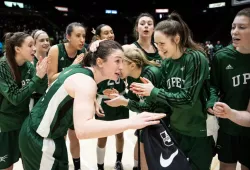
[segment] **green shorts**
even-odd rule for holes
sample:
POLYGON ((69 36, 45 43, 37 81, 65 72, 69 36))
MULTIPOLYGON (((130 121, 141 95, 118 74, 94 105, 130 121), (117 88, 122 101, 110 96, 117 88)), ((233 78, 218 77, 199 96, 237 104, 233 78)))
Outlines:
POLYGON ((15 130, 17 131, 4 132, 0 132, 0 169, 5 169, 9 167, 18 161, 20 157, 20 153, 18 145, 18 142, 19 130, 15 130))
POLYGON ((219 130, 218 134, 217 147, 218 158, 221 162, 228 163, 237 163, 238 161, 245 166, 249 168, 250 168, 250 137, 248 136, 232 136, 223 132, 219 130))
POLYGON ((214 140, 212 136, 206 137, 194 137, 183 135, 173 130, 171 130, 171 133, 179 145, 179 147, 189 159, 189 161, 191 164, 192 170, 209 170, 212 162, 213 157, 215 154, 215 145, 214 140))
MULTIPOLYGON (((98 117, 96 114, 95 117, 96 119, 101 120, 110 121, 122 119, 128 119, 129 117, 129 109, 125 107, 122 106, 118 107, 111 107, 106 104, 102 102, 101 105, 105 115, 105 117, 98 117)), ((103 100, 105 100, 104 98, 103 100)))
POLYGON ((38 169, 43 170, 68 170, 68 159, 67 150, 64 137, 60 137, 60 138, 54 140, 47 138, 43 138, 36 133, 33 129, 30 129, 29 124, 29 118, 27 118, 23 124, 19 136, 19 147, 22 154, 22 158, 23 162, 24 170, 34 170, 38 169))

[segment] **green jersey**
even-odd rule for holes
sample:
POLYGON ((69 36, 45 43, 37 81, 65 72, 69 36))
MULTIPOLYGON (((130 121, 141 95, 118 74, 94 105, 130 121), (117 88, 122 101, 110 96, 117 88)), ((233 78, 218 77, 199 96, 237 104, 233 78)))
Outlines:
POLYGON ((125 107, 122 106, 118 107, 111 107, 107 105, 104 101, 107 100, 109 100, 108 97, 103 94, 103 91, 107 89, 116 89, 121 95, 125 95, 125 92, 126 86, 123 80, 119 78, 117 81, 110 80, 106 80, 99 83, 97 93, 98 93, 97 97, 97 101, 101 104, 102 108, 104 111, 105 117, 100 117, 96 116, 96 119, 107 120, 115 120, 128 118, 128 116, 129 110, 125 107))
POLYGON ((206 58, 204 54, 198 51, 187 49, 185 53, 180 58, 175 60, 171 59, 163 60, 162 67, 162 73, 163 75, 161 84, 162 88, 156 88, 156 87, 152 90, 151 95, 146 99, 155 103, 161 103, 167 105, 171 107, 172 113, 170 117, 170 124, 173 129, 182 134, 195 137, 203 137, 207 136, 206 123, 207 116, 205 104, 206 104, 206 100, 209 89, 207 86, 207 82, 209 78, 209 66, 206 58))
POLYGON ((154 46, 155 52, 153 53, 149 53, 144 50, 137 41, 133 43, 135 45, 143 51, 146 56, 148 60, 152 61, 156 61, 155 62, 160 64, 162 61, 162 59, 158 53, 158 51, 154 44, 152 42, 153 48, 154 46))
MULTIPOLYGON (((128 93, 128 98, 130 99, 127 107, 132 111, 137 112, 149 111, 153 112, 157 109, 159 109, 159 105, 156 104, 152 102, 148 102, 145 97, 139 96, 135 94, 129 90, 128 93)), ((160 87, 161 80, 162 76, 162 73, 159 67, 151 66, 147 65, 142 68, 142 71, 140 77, 142 77, 146 78, 151 81, 154 86, 158 88, 160 87)), ((142 83, 140 79, 141 78, 134 79, 136 78, 128 77, 127 79, 128 87, 130 87, 130 86, 133 82, 142 83)), ((167 107, 166 106, 164 110, 166 110, 167 107)))
MULTIPOLYGON (((43 84, 40 84, 42 85, 38 88, 37 88, 36 92, 32 94, 32 98, 34 99, 34 106, 40 98, 45 92, 48 86, 48 79, 46 74, 45 77, 42 79, 44 79, 43 84)), ((38 60, 36 56, 35 55, 33 62, 34 67, 36 68, 36 66, 38 62, 38 60)))
POLYGON ((81 49, 83 50, 78 50, 75 57, 74 58, 70 58, 67 53, 64 43, 60 44, 57 44, 59 53, 58 54, 58 72, 60 72, 67 67, 71 65, 74 61, 77 55, 82 54, 80 53, 85 53, 85 48, 81 49))
POLYGON ((37 90, 43 83, 43 79, 41 79, 35 75, 35 71, 34 67, 30 62, 26 62, 21 66, 18 67, 21 74, 21 83, 17 84, 13 77, 8 63, 5 56, 0 61, 0 132, 4 132, 16 130, 20 129, 24 119, 28 116, 29 112, 29 104, 30 98, 33 92, 37 90))
MULTIPOLYGON (((208 108, 213 107, 214 103, 219 100, 223 102, 228 104, 232 108, 238 110, 246 110, 249 101, 250 91, 250 54, 242 54, 237 51, 231 44, 216 53, 212 64, 211 75, 211 96, 207 106, 208 108)), ((238 125, 234 123, 228 119, 219 119, 220 130, 228 134, 236 136, 241 135, 250 135, 250 128, 243 127, 238 125)))
POLYGON ((32 110, 29 117, 30 121, 30 125, 41 137, 55 139, 66 135, 68 128, 73 125, 73 103, 74 99, 70 96, 68 94, 65 89, 63 85, 64 81, 70 76, 74 74, 79 73, 84 74, 93 78, 94 78, 92 71, 86 68, 84 68, 80 65, 73 65, 63 70, 58 77, 47 90, 46 92, 38 102, 32 110))

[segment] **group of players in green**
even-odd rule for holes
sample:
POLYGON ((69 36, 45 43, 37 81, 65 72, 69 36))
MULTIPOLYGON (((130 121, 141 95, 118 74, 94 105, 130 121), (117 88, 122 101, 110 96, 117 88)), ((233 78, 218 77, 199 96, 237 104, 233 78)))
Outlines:
MULTIPOLYGON (((192 40, 191 33, 187 25, 177 13, 172 13, 169 18, 160 22, 154 27, 154 18, 149 14, 143 13, 137 19, 135 25, 135 32, 138 39, 132 44, 122 46, 114 41, 115 37, 111 27, 103 24, 96 28, 95 35, 99 41, 93 42, 88 51, 84 48, 86 29, 79 23, 70 23, 66 29, 66 43, 55 45, 50 48, 49 38, 46 32, 41 30, 35 30, 31 35, 21 32, 7 33, 5 37, 6 55, 0 59, 0 169, 13 170, 13 164, 19 160, 21 155, 24 170, 68 170, 68 159, 65 138, 67 132, 70 140, 70 149, 73 159, 75 169, 80 169, 80 139, 98 138, 97 151, 97 159, 98 169, 104 169, 104 159, 107 136, 116 135, 117 158, 114 169, 122 169, 122 157, 124 141, 122 132, 128 129, 141 129, 147 126, 158 124, 160 118, 169 122, 172 134, 179 144, 180 148, 192 161, 191 165, 194 170, 209 170, 216 149, 220 163, 220 170, 229 170, 236 169, 236 163, 240 161, 242 170, 250 170, 250 72, 250 7, 238 12, 233 22, 231 31, 232 43, 215 54, 210 72, 208 61, 201 47, 192 40), (135 116, 129 117, 129 110, 140 113, 135 116), (219 131, 210 125, 216 125, 217 121, 219 117, 219 131), (154 43, 151 42, 154 33, 154 43), (215 136, 218 131, 218 140, 215 136)), ((137 148, 141 147, 141 170, 148 170, 142 140, 139 146, 135 145, 134 164, 134 170, 138 167, 137 148)))

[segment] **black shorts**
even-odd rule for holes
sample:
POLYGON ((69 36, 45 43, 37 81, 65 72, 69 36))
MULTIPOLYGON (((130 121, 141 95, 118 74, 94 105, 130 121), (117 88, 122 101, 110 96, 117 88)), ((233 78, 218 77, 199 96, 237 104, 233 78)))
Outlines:
POLYGON ((218 158, 221 162, 226 163, 235 163, 239 162, 245 166, 249 168, 250 168, 250 137, 248 136, 232 136, 221 131, 218 132, 217 148, 218 158))

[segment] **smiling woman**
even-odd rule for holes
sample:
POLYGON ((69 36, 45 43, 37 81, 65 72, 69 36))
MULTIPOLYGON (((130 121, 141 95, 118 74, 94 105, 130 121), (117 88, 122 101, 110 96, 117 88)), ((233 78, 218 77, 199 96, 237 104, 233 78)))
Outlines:
POLYGON ((91 138, 104 137, 120 133, 128 129, 132 129, 143 128, 147 126, 159 123, 158 119, 165 117, 165 114, 142 113, 129 119, 116 120, 108 122, 94 119, 97 84, 107 79, 117 80, 115 73, 122 69, 122 47, 117 42, 108 40, 101 42, 96 52, 91 52, 87 54, 84 64, 73 65, 62 71, 58 78, 48 89, 42 100, 39 100, 22 126, 19 137, 20 140, 19 145, 22 155, 23 162, 25 170, 38 169, 44 168, 47 170, 68 170, 68 160, 66 144, 64 137, 67 132, 68 128, 74 124, 76 135, 78 139, 86 139, 91 138))
POLYGON ((213 148, 214 142, 212 136, 207 134, 208 128, 206 124, 207 116, 204 106, 206 105, 207 95, 206 90, 209 91, 207 87, 209 76, 209 70, 208 63, 201 47, 196 44, 192 39, 190 30, 187 25, 177 13, 172 13, 167 20, 162 21, 156 25, 154 37, 160 55, 164 59, 161 66, 162 75, 160 88, 155 87, 151 81, 147 83, 132 83, 130 87, 131 91, 141 96, 145 96, 147 101, 157 104, 166 105, 166 107, 170 107, 172 111, 170 118, 170 123, 173 135, 186 155, 188 155, 191 161, 192 169, 210 169, 210 165, 213 157, 213 148), (205 151, 207 155, 203 155, 205 151))
MULTIPOLYGON (((39 29, 32 31, 31 36, 32 36, 34 40, 35 52, 33 62, 33 66, 34 64, 35 68, 39 60, 41 60, 46 57, 47 57, 48 52, 50 48, 50 43, 48 34, 45 31, 41 30, 37 30, 39 29)), ((45 80, 43 85, 41 85, 39 89, 38 88, 34 94, 33 92, 32 98, 30 104, 30 109, 35 105, 42 95, 43 94, 44 94, 48 86, 48 82, 47 75, 45 76, 46 80, 45 80)))

